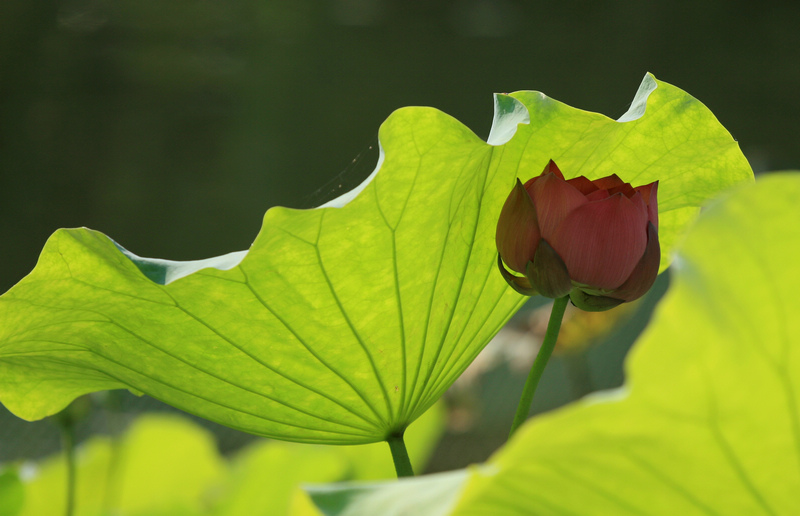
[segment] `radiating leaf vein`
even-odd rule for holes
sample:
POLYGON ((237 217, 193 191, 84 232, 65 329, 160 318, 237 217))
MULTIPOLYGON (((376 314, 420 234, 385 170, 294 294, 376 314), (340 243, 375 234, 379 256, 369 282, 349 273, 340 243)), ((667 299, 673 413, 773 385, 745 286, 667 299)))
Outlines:
MULTIPOLYGON (((394 421, 394 416, 387 390, 381 378, 375 362, 362 337, 356 329, 343 306, 334 286, 331 281, 327 271, 318 245, 315 247, 319 268, 339 310, 357 342, 358 342, 369 362, 374 376, 382 391, 384 401, 386 406, 388 421, 384 420, 387 425, 389 421, 394 421)), ((324 217, 325 211, 320 217, 320 224, 324 217)))
MULTIPOLYGON (((313 418, 329 422, 326 418, 315 415, 293 406, 283 401, 274 398, 268 395, 218 375, 200 367, 160 347, 129 329, 114 321, 109 321, 109 323, 128 333, 137 339, 167 356, 201 373, 221 382, 263 398, 307 415, 313 418)), ((130 370, 136 372, 153 380, 157 379, 141 371, 135 370, 126 366, 130 370)), ((356 429, 360 428, 348 423, 336 422, 335 424, 356 429)), ((225 405, 220 405, 245 413, 255 416, 256 414, 229 406, 225 405)), ((93 349, 92 352, 105 359, 110 360, 108 357, 93 349)), ((279 421, 263 417, 262 419, 280 423, 279 421)), ((354 433, 350 435, 364 435, 354 433)), ((321 429, 316 429, 321 431, 327 431, 321 429)), ((299 427, 298 425, 290 425, 299 427)))
MULTIPOLYGON (((374 426, 375 422, 369 419, 325 393, 289 376, 250 353, 207 323, 183 307, 176 300, 176 305, 180 310, 223 340, 260 365, 273 373, 298 386, 324 398, 339 406, 357 417, 374 426)), ((268 397, 270 399, 304 414, 319 419, 326 419, 317 415, 297 407, 291 404, 282 402, 268 397)), ((369 432, 372 428, 346 424, 348 426, 369 432)))
POLYGON ((725 437, 720 426, 715 394, 711 386, 711 381, 712 375, 707 370, 705 374, 706 387, 706 391, 708 395, 708 419, 709 429, 714 440, 717 444, 735 475, 753 498, 767 513, 777 516, 761 493, 753 483, 746 469, 738 457, 734 449, 725 437))
POLYGON ((615 508, 624 509, 632 514, 637 515, 645 514, 642 509, 631 505, 624 499, 611 490, 603 486, 592 477, 588 476, 579 476, 564 468, 559 463, 547 461, 545 468, 551 473, 555 472, 567 479, 570 484, 583 487, 587 490, 607 500, 613 504, 615 508))
MULTIPOLYGON (((343 374, 324 360, 308 343, 297 334, 294 330, 266 301, 252 286, 248 278, 246 284, 260 304, 274 316, 277 321, 281 323, 308 352, 322 365, 347 384, 354 393, 360 397, 365 404, 373 413, 378 420, 372 421, 364 416, 359 414, 362 419, 369 421, 377 427, 380 426, 381 416, 363 393, 343 374)), ((247 274, 242 267, 242 273, 247 278, 247 274)))
POLYGON ((689 490, 678 481, 665 474, 662 468, 653 465, 637 454, 629 447, 618 447, 614 452, 624 456, 646 473, 648 473, 658 481, 666 486, 673 492, 680 496, 702 512, 711 516, 724 516, 719 513, 704 503, 689 490))

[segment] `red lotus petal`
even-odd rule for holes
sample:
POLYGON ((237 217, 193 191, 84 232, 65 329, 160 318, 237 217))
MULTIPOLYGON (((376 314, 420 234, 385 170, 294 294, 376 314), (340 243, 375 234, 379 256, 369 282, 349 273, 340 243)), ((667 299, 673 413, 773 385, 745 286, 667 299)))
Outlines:
POLYGON ((527 189, 536 208, 539 229, 543 238, 548 239, 568 214, 578 207, 588 202, 585 196, 562 178, 553 173, 542 176, 527 189))
POLYGON ((587 203, 571 212, 557 229, 550 243, 566 264, 572 280, 596 289, 613 290, 626 281, 644 253, 647 243, 647 215, 624 195, 620 193, 601 201, 587 203))
POLYGON ((619 288, 609 295, 614 298, 621 299, 627 302, 635 300, 643 296, 652 286, 657 276, 660 264, 661 253, 657 230, 652 222, 648 222, 648 241, 644 254, 633 271, 630 276, 619 288))
POLYGON ((652 183, 645 185, 635 187, 635 190, 640 192, 645 200, 649 201, 651 199, 651 195, 653 188, 657 189, 657 181, 652 183))
POLYGON ((609 189, 621 186, 627 184, 619 178, 616 174, 612 174, 612 175, 597 179, 592 181, 594 185, 600 189, 609 189))
POLYGON ((658 212, 657 197, 658 181, 656 181, 647 185, 636 187, 636 190, 640 192, 648 207, 648 211, 649 221, 653 223, 656 229, 658 229, 658 212))
POLYGON ((628 183, 624 183, 624 184, 617 186, 608 189, 610 195, 622 192, 626 197, 631 198, 637 191, 628 183))
POLYGON ((591 193, 586 196, 587 201, 591 202, 598 201, 608 198, 610 196, 607 190, 598 190, 591 193))
POLYGON ((503 206, 498 222, 496 236, 496 245, 501 258, 513 271, 524 274, 528 261, 532 260, 541 237, 537 219, 536 210, 529 195, 518 179, 517 183, 503 206))
POLYGON ((633 191, 633 195, 628 197, 633 204, 638 208, 646 219, 649 217, 648 212, 648 208, 645 201, 642 196, 641 193, 635 190, 631 190, 633 191))
POLYGON ((567 182, 581 192, 582 194, 587 195, 598 190, 598 187, 594 185, 595 184, 584 176, 577 176, 577 177, 567 180, 567 182))

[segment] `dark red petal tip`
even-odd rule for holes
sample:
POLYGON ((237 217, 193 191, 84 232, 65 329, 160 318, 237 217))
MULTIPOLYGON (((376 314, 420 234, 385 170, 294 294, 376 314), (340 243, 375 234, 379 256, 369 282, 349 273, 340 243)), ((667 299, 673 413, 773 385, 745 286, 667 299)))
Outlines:
POLYGON ((546 239, 551 237, 560 223, 574 210, 588 202, 586 196, 562 178, 554 174, 548 174, 526 188, 536 209, 539 229, 542 238, 546 239))
POLYGON ((568 185, 569 184, 585 195, 587 195, 600 189, 596 186, 595 186, 593 182, 583 176, 577 176, 577 177, 567 180, 568 185))
POLYGON ((545 167, 541 175, 546 175, 544 174, 552 173, 556 175, 562 179, 564 179, 563 175, 556 163, 551 159, 545 167))
POLYGON ((594 185, 600 189, 610 189, 615 187, 619 187, 627 184, 619 178, 616 174, 612 174, 612 175, 597 179, 593 181, 594 185))

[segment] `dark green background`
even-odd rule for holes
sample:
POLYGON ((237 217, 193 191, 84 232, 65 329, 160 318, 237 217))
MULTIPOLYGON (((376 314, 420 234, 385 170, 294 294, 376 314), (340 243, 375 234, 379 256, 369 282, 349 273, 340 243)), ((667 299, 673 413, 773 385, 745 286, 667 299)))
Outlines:
MULTIPOLYGON (((800 4, 732 1, 704 2, 538 2, 474 0, 226 0, 2 0, 0 12, 0 292, 9 288, 32 268, 45 239, 58 227, 86 226, 103 231, 137 254, 172 259, 198 259, 247 248, 257 234, 264 211, 272 206, 313 207, 358 184, 373 169, 378 126, 393 110, 406 105, 431 105, 454 116, 485 138, 492 119, 492 93, 534 88, 570 105, 616 117, 624 113, 646 71, 699 97, 734 135, 756 171, 798 167, 800 156, 796 126, 800 115, 800 4)), ((0 435, 0 459, 34 454, 49 447, 16 442, 28 427, 4 414, 0 435)), ((618 365, 626 345, 620 345, 613 361, 593 365, 609 386, 622 380, 618 365)), ((565 402, 556 383, 542 407, 565 402)), ((486 414, 506 429, 506 415, 486 414)))

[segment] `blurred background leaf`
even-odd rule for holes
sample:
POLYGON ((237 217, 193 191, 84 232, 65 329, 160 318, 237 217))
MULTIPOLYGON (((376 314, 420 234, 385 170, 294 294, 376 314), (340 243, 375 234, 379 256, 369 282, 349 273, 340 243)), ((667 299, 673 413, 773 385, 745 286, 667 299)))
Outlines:
POLYGON ((18 475, 17 471, 13 468, 5 468, 0 471, 0 516, 17 516, 20 512, 24 504, 25 498, 24 487, 18 475))
MULTIPOLYGON (((176 416, 150 416, 139 418, 118 441, 105 436, 95 436, 79 448, 77 456, 76 514, 112 514, 117 510, 120 514, 143 515, 158 514, 197 515, 203 507, 201 496, 209 486, 221 481, 227 468, 217 451, 211 434, 176 416)), ((32 479, 26 483, 26 503, 22 516, 56 515, 64 513, 66 486, 66 467, 62 456, 56 455, 39 464, 32 479)))
MULTIPOLYGON (((136 419, 121 437, 96 436, 83 443, 77 453, 77 479, 76 516, 280 516, 287 513, 294 492, 302 482, 334 482, 344 480, 366 480, 395 477, 395 471, 385 443, 357 446, 332 447, 256 440, 227 459, 220 455, 212 433, 183 417, 176 415, 145 414, 136 419)), ((22 483, 10 469, 0 475, 0 516, 15 516, 15 512, 1 512, 21 508, 20 516, 63 515, 66 489, 65 464, 62 456, 56 455, 35 464, 25 465, 27 479, 22 483)), ((439 403, 408 429, 407 443, 412 460, 423 468, 443 428, 443 407, 439 403)))

